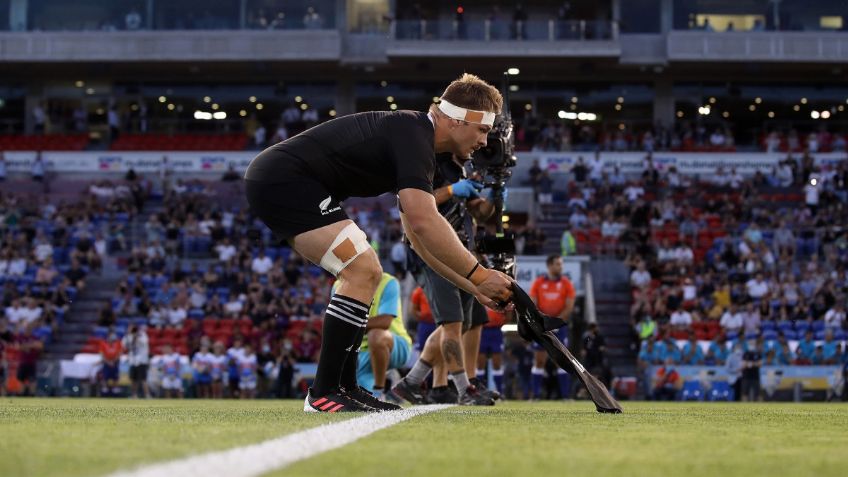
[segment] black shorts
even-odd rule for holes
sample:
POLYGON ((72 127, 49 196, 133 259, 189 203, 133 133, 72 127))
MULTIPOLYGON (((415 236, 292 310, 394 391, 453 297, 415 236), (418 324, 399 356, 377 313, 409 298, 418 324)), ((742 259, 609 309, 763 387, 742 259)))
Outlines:
POLYGON ((245 190, 251 212, 260 218, 271 230, 279 241, 289 240, 299 234, 341 221, 348 218, 339 201, 319 182, 304 175, 292 175, 290 179, 284 182, 269 183, 245 179, 245 190))
POLYGON ((459 322, 463 323, 463 331, 488 322, 488 317, 485 307, 478 302, 474 297, 440 275, 428 266, 422 265, 419 270, 416 278, 424 291, 426 297, 432 311, 435 323, 439 325, 459 322))
POLYGON ((131 366, 129 371, 131 381, 134 383, 147 381, 148 369, 148 364, 142 364, 138 365, 131 366))

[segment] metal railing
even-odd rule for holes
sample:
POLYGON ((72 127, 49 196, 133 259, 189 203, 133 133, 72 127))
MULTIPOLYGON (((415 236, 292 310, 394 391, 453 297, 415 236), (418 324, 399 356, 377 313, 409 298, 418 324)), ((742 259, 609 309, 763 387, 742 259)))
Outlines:
POLYGON ((469 20, 401 20, 392 22, 389 34, 391 38, 402 40, 429 40, 510 41, 567 41, 616 40, 619 34, 617 22, 577 20, 572 21, 546 20, 513 21, 488 19, 479 21, 469 20))

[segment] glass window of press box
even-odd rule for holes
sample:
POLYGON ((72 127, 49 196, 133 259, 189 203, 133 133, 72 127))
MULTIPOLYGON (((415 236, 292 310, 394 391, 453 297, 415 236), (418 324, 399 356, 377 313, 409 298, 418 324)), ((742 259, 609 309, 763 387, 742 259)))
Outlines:
POLYGON ((802 133, 824 130, 834 133, 845 134, 848 130, 848 88, 835 82, 814 87, 783 84, 703 83, 682 83, 675 85, 673 92, 675 100, 675 112, 678 123, 691 122, 704 125, 708 131, 712 128, 727 124, 731 127, 738 145, 759 147, 765 134, 774 131, 785 134, 793 130, 802 133))
POLYGON ((542 1, 512 2, 495 2, 479 0, 472 0, 461 2, 423 2, 412 0, 397 0, 394 14, 393 33, 397 39, 412 40, 474 40, 479 41, 516 40, 544 41, 610 39, 613 35, 612 14, 612 0, 597 1, 579 0, 558 2, 542 1))
POLYGON ((0 0, 0 29, 59 31, 127 31, 149 29, 174 30, 208 30, 248 28, 253 29, 314 29, 335 28, 335 16, 336 2, 332 0, 253 0, 181 0, 177 1, 159 0, 76 0, 72 2, 65 0, 0 0))
POLYGON ((841 0, 675 0, 674 4, 674 29, 696 29, 720 32, 745 31, 822 31, 845 30, 848 17, 848 2, 841 0))

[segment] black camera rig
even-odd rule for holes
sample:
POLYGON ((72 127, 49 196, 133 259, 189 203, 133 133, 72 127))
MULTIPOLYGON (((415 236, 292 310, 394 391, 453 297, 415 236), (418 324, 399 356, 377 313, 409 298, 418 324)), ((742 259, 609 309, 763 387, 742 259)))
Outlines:
POLYGON ((503 225, 503 197, 500 193, 513 173, 511 169, 518 163, 514 151, 514 128, 509 108, 509 73, 504 73, 503 91, 504 99, 502 114, 497 117, 493 126, 488 134, 486 147, 477 150, 472 156, 472 166, 479 175, 483 184, 492 190, 495 212, 496 234, 485 233, 477 237, 475 243, 475 251, 480 254, 490 263, 486 265, 515 278, 515 256, 514 235, 510 232, 505 232, 503 225))

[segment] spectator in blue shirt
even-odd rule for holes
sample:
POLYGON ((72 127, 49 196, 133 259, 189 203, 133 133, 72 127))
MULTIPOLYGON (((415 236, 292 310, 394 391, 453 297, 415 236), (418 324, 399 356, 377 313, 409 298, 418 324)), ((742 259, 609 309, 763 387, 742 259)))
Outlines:
POLYGON ((662 353, 660 356, 661 362, 666 363, 670 358, 673 364, 680 364, 682 360, 682 355, 680 350, 677 346, 675 341, 669 334, 662 343, 658 343, 657 347, 662 349, 662 353))
POLYGON ((805 333, 805 336, 803 340, 799 341, 798 346, 796 349, 798 364, 811 364, 815 351, 815 344, 813 338, 813 332, 809 330, 805 333))
POLYGON ((789 347, 788 343, 781 344, 779 360, 781 365, 791 365, 795 360, 795 356, 789 347))
POLYGON ((812 358, 812 365, 816 365, 816 366, 825 364, 824 354, 823 351, 823 347, 820 345, 815 348, 815 351, 812 358))
POLYGON ((823 353, 823 363, 829 365, 834 365, 838 363, 839 356, 838 353, 838 343, 833 340, 833 333, 832 329, 827 329, 825 332, 825 339, 821 346, 823 353))
POLYGON ((656 348, 656 344, 653 338, 649 338, 648 340, 644 341, 641 349, 638 355, 638 362, 640 369, 644 370, 644 369, 659 362, 658 355, 658 351, 656 348))
POLYGON ((690 333, 688 342, 684 345, 682 355, 682 363, 690 365, 701 365, 704 361, 704 355, 702 350, 698 343, 694 333, 690 333))
POLYGON ((727 359, 729 352, 727 345, 726 338, 722 335, 715 340, 711 341, 708 349, 707 356, 705 358, 705 362, 710 359, 715 359, 714 365, 724 365, 727 359))

